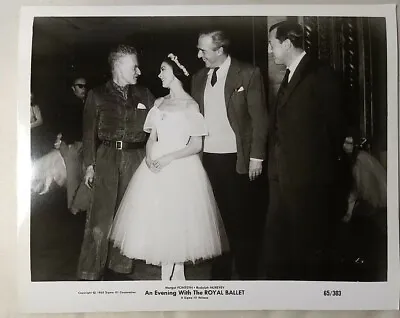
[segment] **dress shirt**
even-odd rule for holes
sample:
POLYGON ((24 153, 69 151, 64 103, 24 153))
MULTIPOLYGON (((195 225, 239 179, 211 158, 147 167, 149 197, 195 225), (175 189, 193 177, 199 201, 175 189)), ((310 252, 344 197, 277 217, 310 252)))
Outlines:
POLYGON ((291 64, 288 68, 290 71, 288 78, 288 83, 289 83, 295 71, 302 59, 306 54, 306 53, 304 50, 291 64))

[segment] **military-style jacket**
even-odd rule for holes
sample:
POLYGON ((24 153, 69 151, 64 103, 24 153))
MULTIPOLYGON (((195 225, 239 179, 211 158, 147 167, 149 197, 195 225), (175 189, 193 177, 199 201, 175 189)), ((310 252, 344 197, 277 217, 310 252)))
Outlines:
POLYGON ((84 110, 83 119, 83 149, 85 166, 91 165, 95 164, 97 147, 101 141, 107 140, 112 141, 135 142, 142 142, 146 141, 147 135, 143 130, 143 125, 149 110, 153 106, 155 99, 151 92, 147 88, 136 85, 128 85, 126 95, 111 81, 90 91, 89 91, 84 110))

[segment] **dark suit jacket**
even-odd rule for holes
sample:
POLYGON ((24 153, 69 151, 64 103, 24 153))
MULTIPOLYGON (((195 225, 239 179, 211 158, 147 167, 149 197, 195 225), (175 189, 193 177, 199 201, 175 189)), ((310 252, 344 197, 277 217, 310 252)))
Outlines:
POLYGON ((280 183, 295 185, 310 185, 331 184, 336 181, 341 174, 343 152, 342 148, 347 128, 344 106, 343 91, 340 82, 330 67, 322 64, 318 61, 312 59, 306 55, 300 62, 291 79, 283 95, 272 109, 270 118, 269 159, 269 179, 278 178, 280 183))
MULTIPOLYGON (((243 174, 248 173, 249 162, 250 158, 266 159, 267 123, 268 125, 265 93, 263 81, 259 68, 232 58, 225 85, 225 98, 228 120, 236 136, 237 150, 237 161, 236 168, 237 172, 243 174), (243 87, 244 91, 238 92, 239 87, 243 87)), ((204 94, 209 68, 203 68, 193 76, 191 90, 192 97, 198 102, 201 113, 204 114, 204 94)))
POLYGON ((82 142, 83 116, 84 102, 73 94, 71 91, 64 99, 62 102, 62 107, 59 111, 57 121, 59 132, 63 133, 62 134, 62 140, 68 145, 73 143, 77 141, 82 142))

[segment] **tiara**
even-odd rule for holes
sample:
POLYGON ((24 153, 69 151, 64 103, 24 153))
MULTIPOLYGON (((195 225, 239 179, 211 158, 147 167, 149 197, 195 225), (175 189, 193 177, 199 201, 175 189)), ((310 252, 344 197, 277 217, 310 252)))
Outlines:
POLYGON ((168 58, 170 58, 178 67, 179 68, 182 70, 185 76, 189 76, 189 72, 187 70, 179 61, 177 56, 171 53, 169 55, 168 53, 168 58))

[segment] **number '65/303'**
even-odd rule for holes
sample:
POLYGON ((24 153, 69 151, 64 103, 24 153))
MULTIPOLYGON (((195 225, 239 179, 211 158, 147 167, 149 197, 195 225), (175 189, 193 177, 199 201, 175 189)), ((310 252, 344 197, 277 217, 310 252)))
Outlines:
POLYGON ((323 294, 325 295, 323 296, 341 296, 341 290, 324 290, 323 294))

